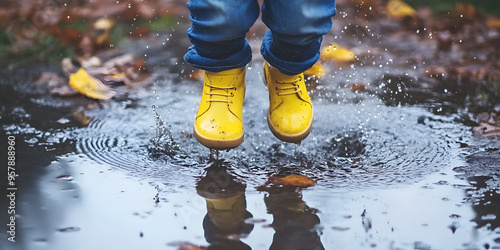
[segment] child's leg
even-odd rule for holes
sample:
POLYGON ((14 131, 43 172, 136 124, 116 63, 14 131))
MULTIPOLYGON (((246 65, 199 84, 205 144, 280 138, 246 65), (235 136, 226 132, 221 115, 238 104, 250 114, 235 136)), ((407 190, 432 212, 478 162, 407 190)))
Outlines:
POLYGON ((318 60, 321 42, 324 34, 328 33, 332 25, 332 18, 336 13, 335 0, 265 0, 262 7, 263 21, 270 29, 265 36, 261 51, 263 56, 269 64, 279 69, 282 73, 290 75, 298 74, 308 69, 318 60))
POLYGON ((184 58, 186 62, 198 68, 209 71, 216 72, 245 66, 251 59, 251 49, 245 37, 246 34, 255 21, 259 14, 259 6, 257 0, 190 0, 187 5, 191 13, 190 17, 193 24, 187 33, 193 45, 189 49, 184 58))
POLYGON ((242 110, 245 91, 245 66, 251 59, 251 50, 245 36, 249 29, 255 21, 259 14, 259 6, 257 0, 190 0, 188 4, 192 26, 188 31, 188 35, 193 45, 189 49, 184 58, 187 63, 204 70, 204 84, 200 103, 194 124, 194 137, 202 144, 210 148, 221 149, 228 149, 236 147, 243 142, 244 134, 242 119, 242 110))
POLYGON ((271 29, 266 34, 260 51, 267 62, 264 65, 264 79, 268 87, 270 103, 267 118, 270 129, 276 137, 283 141, 296 143, 300 143, 303 139, 307 137, 311 129, 313 121, 313 109, 311 100, 307 92, 303 72, 309 68, 319 59, 320 47, 323 35, 329 31, 332 25, 332 16, 336 13, 335 0, 265 0, 262 9, 264 23, 271 29))

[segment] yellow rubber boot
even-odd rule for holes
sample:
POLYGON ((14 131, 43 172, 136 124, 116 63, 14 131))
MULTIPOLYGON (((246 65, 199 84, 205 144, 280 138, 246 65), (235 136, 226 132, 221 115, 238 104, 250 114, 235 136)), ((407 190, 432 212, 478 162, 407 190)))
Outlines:
POLYGON ((303 73, 291 76, 281 73, 278 69, 271 66, 266 62, 264 64, 264 81, 268 88, 270 101, 267 119, 269 127, 273 134, 279 139, 286 142, 299 143, 308 136, 313 123, 313 109, 311 100, 309 96, 305 85, 303 73))
POLYGON ((243 142, 244 132, 242 120, 242 109, 245 92, 245 67, 214 73, 215 72, 204 71, 204 86, 199 108, 195 119, 194 128, 194 136, 200 143, 209 148, 218 149, 230 149, 238 146, 243 142))

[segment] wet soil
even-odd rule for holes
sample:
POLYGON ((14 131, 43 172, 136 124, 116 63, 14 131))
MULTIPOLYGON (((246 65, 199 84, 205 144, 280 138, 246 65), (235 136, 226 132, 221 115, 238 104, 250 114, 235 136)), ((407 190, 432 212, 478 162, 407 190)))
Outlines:
MULTIPOLYGON (((349 19, 338 18, 332 33, 325 37, 325 42, 340 40, 352 46, 362 60, 350 65, 327 64, 327 75, 319 81, 309 81, 308 86, 314 104, 315 118, 311 134, 300 146, 281 142, 267 129, 267 92, 261 80, 262 58, 257 54, 261 38, 258 24, 249 39, 255 51, 251 67, 247 71, 247 91, 244 108, 245 141, 241 146, 228 152, 220 152, 219 160, 210 159, 210 150, 198 144, 192 135, 192 124, 201 91, 200 82, 185 77, 194 70, 182 62, 182 55, 188 45, 183 24, 161 36, 166 45, 146 46, 147 41, 139 41, 123 49, 147 56, 147 64, 157 76, 154 82, 125 93, 108 102, 100 102, 79 97, 63 98, 50 96, 47 91, 32 84, 41 72, 59 70, 56 66, 34 65, 3 73, 0 81, 1 111, 1 155, 7 155, 7 135, 16 136, 17 170, 17 214, 16 243, 9 242, 4 231, 0 232, 0 249, 180 249, 184 247, 204 246, 212 249, 500 249, 500 170, 500 143, 496 140, 473 136, 471 128, 476 122, 464 103, 470 93, 449 83, 449 79, 435 79, 422 76, 427 62, 441 62, 435 55, 435 42, 410 36, 403 43, 393 37, 363 35, 349 19), (290 174, 302 174, 318 182, 315 186, 301 189, 277 186, 256 190, 271 176, 284 176, 290 174), (349 83, 364 83, 366 91, 351 91, 349 83), (419 59, 406 55, 410 52, 417 54, 419 59)), ((1 224, 8 223, 7 213, 1 210, 1 224)), ((373 30, 391 27, 389 23, 379 23, 373 30)), ((8 183, 1 181, 1 192, 6 192, 8 183)), ((1 199, 1 208, 7 207, 9 201, 1 199)), ((7 180, 6 172, 1 170, 1 178, 7 180)))

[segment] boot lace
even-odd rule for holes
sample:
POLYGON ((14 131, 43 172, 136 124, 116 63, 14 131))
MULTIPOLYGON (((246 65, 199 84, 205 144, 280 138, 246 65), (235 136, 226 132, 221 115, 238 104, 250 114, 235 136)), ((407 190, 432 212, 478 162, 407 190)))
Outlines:
MULTIPOLYGON (((210 88, 210 92, 203 92, 207 95, 210 95, 210 99, 207 99, 206 102, 220 102, 233 104, 233 101, 229 100, 228 101, 229 97, 234 97, 234 93, 229 93, 229 90, 234 89, 235 91, 236 87, 231 83, 232 86, 227 87, 223 87, 214 85, 210 83, 205 84, 210 88), (217 90, 221 90, 226 92, 224 93, 220 93, 212 92, 217 90), (223 97, 223 99, 216 99, 212 97, 217 96, 223 97)), ((233 81, 234 83, 234 78, 233 81)))
POLYGON ((295 94, 301 91, 300 86, 296 83, 302 81, 302 77, 300 75, 297 79, 290 81, 281 81, 283 82, 278 81, 275 83, 282 85, 284 87, 276 86, 277 95, 280 96, 290 95, 295 94))

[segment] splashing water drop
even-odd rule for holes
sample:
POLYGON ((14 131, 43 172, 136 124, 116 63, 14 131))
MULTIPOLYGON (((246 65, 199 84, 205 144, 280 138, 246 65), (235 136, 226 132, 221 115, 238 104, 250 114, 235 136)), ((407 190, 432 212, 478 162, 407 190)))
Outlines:
POLYGON ((164 122, 162 121, 160 116, 157 111, 155 105, 152 105, 152 109, 155 116, 155 129, 154 136, 151 141, 152 146, 149 147, 150 151, 154 153, 159 154, 175 155, 178 150, 179 150, 178 146, 173 139, 172 132, 171 134, 170 126, 166 127, 164 122))
POLYGON ((216 149, 210 149, 210 161, 219 161, 220 151, 216 149))

